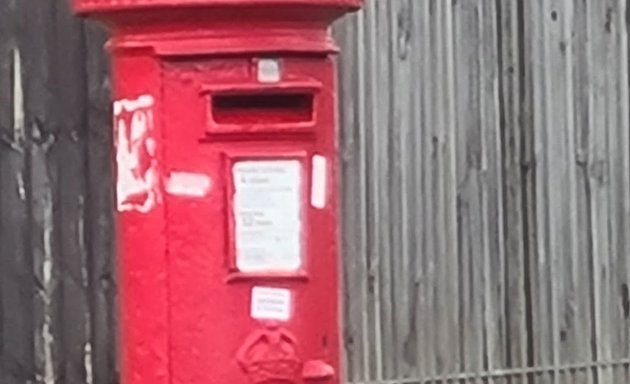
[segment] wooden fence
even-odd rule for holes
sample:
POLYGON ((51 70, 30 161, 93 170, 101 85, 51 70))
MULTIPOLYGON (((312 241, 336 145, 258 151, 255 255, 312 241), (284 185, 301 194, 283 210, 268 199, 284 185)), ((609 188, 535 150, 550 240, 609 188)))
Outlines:
POLYGON ((103 53, 104 33, 96 27, 71 17, 66 0, 1 0, 0 8, 0 382, 4 384, 24 383, 61 384, 89 383, 108 384, 117 382, 115 348, 115 274, 112 268, 112 216, 110 104, 107 60, 103 53))
POLYGON ((369 0, 363 12, 337 29, 343 48, 343 154, 346 180, 344 194, 345 219, 346 343, 349 380, 358 383, 589 383, 616 384, 629 383, 630 313, 630 137, 628 93, 628 5, 626 0, 369 0))
MULTIPOLYGON (((358 383, 624 384, 630 382, 630 127, 628 37, 629 6, 625 0, 368 0, 365 10, 339 24, 335 31, 342 46, 342 154, 344 174, 345 345, 348 381, 358 383)), ((117 384, 114 247, 112 214, 110 104, 107 60, 102 49, 106 34, 98 27, 71 17, 66 0, 1 0, 0 5, 0 383, 5 384, 117 384)))

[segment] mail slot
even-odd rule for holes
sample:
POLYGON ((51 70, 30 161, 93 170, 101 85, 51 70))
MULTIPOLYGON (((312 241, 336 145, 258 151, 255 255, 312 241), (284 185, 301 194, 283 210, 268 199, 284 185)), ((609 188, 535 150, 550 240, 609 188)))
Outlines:
POLYGON ((262 93, 258 94, 217 94, 212 97, 212 114, 213 122, 218 125, 261 125, 296 124, 313 123, 313 111, 314 95, 307 93, 262 93))
MULTIPOLYGON (((208 111, 207 128, 209 134, 255 132, 259 133, 288 132, 306 133, 311 132, 317 124, 319 101, 322 84, 309 77, 308 74, 302 73, 303 81, 294 81, 271 85, 262 84, 254 79, 243 79, 244 83, 240 84, 216 85, 204 85, 202 93, 206 95, 209 107, 208 111)), ((255 65, 260 61, 252 60, 248 65, 255 65)))

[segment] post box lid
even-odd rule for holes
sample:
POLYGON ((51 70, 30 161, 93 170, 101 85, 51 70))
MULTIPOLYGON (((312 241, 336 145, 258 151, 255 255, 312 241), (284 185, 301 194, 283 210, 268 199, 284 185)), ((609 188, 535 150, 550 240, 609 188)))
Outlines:
POLYGON ((357 9, 363 4, 363 0, 74 0, 74 6, 76 11, 80 13, 98 13, 159 8, 179 8, 202 7, 206 8, 233 7, 242 7, 246 6, 253 7, 295 6, 344 8, 350 10, 357 9))

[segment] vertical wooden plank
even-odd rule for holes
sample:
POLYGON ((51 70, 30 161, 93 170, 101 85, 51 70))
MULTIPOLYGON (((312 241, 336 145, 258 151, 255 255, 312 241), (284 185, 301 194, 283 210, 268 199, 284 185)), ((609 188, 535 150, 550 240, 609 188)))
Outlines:
MULTIPOLYGON (((0 189, 0 212, 7 213, 0 216, 0 244, 5 245, 12 237, 8 230, 12 227, 10 219, 19 216, 14 213, 10 216, 7 210, 11 206, 10 202, 18 197, 17 190, 11 191, 11 186, 15 186, 15 180, 14 166, 9 162, 13 152, 20 149, 19 144, 15 142, 13 133, 14 125, 14 60, 16 49, 14 19, 15 4, 7 1, 0 4, 0 189)), ((9 382, 9 374, 5 368, 8 357, 5 352, 5 332, 6 314, 11 309, 6 306, 5 290, 7 286, 7 282, 11 277, 6 266, 12 263, 12 256, 8 252, 14 247, 8 248, 0 250, 0 261, 4 267, 0 269, 0 380, 9 382)))
MULTIPOLYGON (((486 330, 484 320, 484 267, 482 232, 482 208, 480 196, 480 187, 479 172, 481 165, 482 148, 480 84, 482 67, 478 56, 482 38, 479 20, 479 2, 456 2, 454 11, 456 26, 456 86, 458 91, 457 102, 457 180, 458 189, 457 193, 459 226, 458 230, 460 249, 459 266, 462 279, 460 287, 460 317, 463 328, 461 335, 462 339, 462 369, 466 372, 482 373, 486 368, 486 346, 484 342, 486 330)), ((478 383, 483 382, 479 379, 472 381, 478 383)))
POLYGON ((0 4, 0 189, 0 242, 2 246, 0 250, 0 323, 0 381, 9 384, 24 384, 34 380, 33 342, 32 295, 33 285, 32 260, 29 253, 28 224, 28 209, 26 157, 24 114, 24 96, 21 42, 23 36, 17 34, 25 11, 23 2, 5 1, 0 4))
MULTIPOLYGON (((491 373, 506 367, 506 345, 505 292, 505 267, 503 214, 503 182, 501 173, 502 167, 501 142, 499 113, 498 48, 497 16, 496 2, 480 2, 480 23, 482 30, 478 58, 481 64, 479 97, 480 103, 482 161, 481 165, 482 191, 485 239, 487 306, 488 368, 491 373)), ((507 379, 503 376, 497 375, 490 382, 505 384, 507 379)))
MULTIPOLYGON (((592 250, 594 311, 592 315, 595 324, 596 360, 608 360, 610 356, 610 336, 607 329, 610 317, 609 298, 608 294, 610 273, 608 262, 609 239, 607 234, 608 212, 607 167, 607 158, 606 95, 607 43, 601 39, 601 31, 603 27, 606 13, 605 2, 595 1, 588 1, 589 7, 587 14, 587 29, 591 43, 589 51, 589 74, 592 80, 590 85, 589 112, 589 151, 587 159, 588 184, 591 193, 590 210, 591 219, 590 233, 592 237, 592 250)), ((612 377, 607 367, 598 369, 598 379, 604 382, 612 382, 612 377)))
MULTIPOLYGON (((546 160, 545 197, 548 201, 548 227, 546 251, 548 253, 550 288, 552 353, 550 362, 555 367, 572 362, 571 356, 573 351, 572 340, 567 335, 573 335, 574 290, 571 277, 567 272, 572 270, 573 251, 571 237, 571 223, 575 222, 573 215, 575 211, 575 195, 571 175, 575 174, 574 163, 571 149, 573 140, 573 71, 572 54, 574 43, 571 30, 574 14, 571 2, 560 2, 546 1, 541 13, 546 17, 544 40, 545 67, 544 72, 544 120, 545 154, 546 160)), ((553 382, 560 382, 562 378, 558 370, 554 369, 553 382)))
POLYGON ((459 271, 457 221, 457 189, 458 183, 457 176, 458 138, 457 125, 458 121, 456 111, 457 94, 456 87, 456 70, 455 51, 456 43, 454 30, 455 14, 452 4, 445 3, 443 10, 444 15, 443 30, 445 53, 445 62, 443 86, 445 90, 444 99, 444 111, 445 117, 444 128, 447 138, 447 145, 445 149, 444 179, 445 187, 444 202, 445 208, 444 212, 445 218, 443 230, 446 235, 445 251, 446 255, 445 265, 446 275, 446 296, 447 310, 445 326, 450 330, 450 337, 448 341, 448 349, 449 359, 447 369, 449 375, 457 373, 461 368, 461 357, 459 353, 459 345, 461 337, 461 326, 459 314, 459 286, 460 276, 459 271))
MULTIPOLYGON (((528 343, 526 279, 526 215, 524 208, 526 195, 522 163, 524 146, 523 137, 524 124, 522 111, 524 79, 523 57, 521 49, 522 36, 520 27, 520 11, 518 2, 497 0, 499 52, 499 74, 501 109, 500 114, 503 164, 504 202, 505 251, 506 263, 506 304, 505 311, 507 327, 506 334, 506 365, 510 368, 525 368, 528 364, 528 343)), ((526 375, 515 375, 510 379, 510 384, 526 384, 526 375)))
POLYGON ((429 41, 426 47, 427 60, 425 70, 426 77, 424 82, 427 98, 426 108, 428 115, 425 142, 427 146, 424 165, 427 178, 425 195, 427 207, 426 235, 428 243, 427 256, 428 260, 427 273, 432 277, 428 282, 428 288, 430 292, 429 311, 429 322, 428 332, 431 336, 432 343, 431 354, 427 356, 432 362, 432 371, 430 377, 436 377, 444 374, 445 343, 446 336, 441 325, 444 318, 443 312, 442 293, 444 282, 441 278, 444 259, 442 245, 440 236, 442 212, 440 201, 443 192, 441 183, 440 162, 444 140, 441 111, 439 108, 441 100, 441 90, 439 81, 442 75, 440 44, 440 27, 441 23, 438 6, 441 2, 428 1, 425 17, 428 29, 427 34, 429 41))
POLYGON ((380 257, 381 245, 379 226, 380 201, 378 193, 379 185, 378 165, 379 161, 379 145, 380 141, 378 113, 375 108, 380 102, 379 92, 380 88, 378 66, 378 51, 374 48, 378 45, 377 22, 380 5, 379 1, 366 4, 366 21, 367 37, 366 48, 369 53, 367 61, 369 65, 368 87, 366 92, 369 98, 367 103, 369 106, 365 128, 367 132, 367 138, 368 146, 366 154, 367 162, 367 201, 369 214, 367 218, 369 270, 368 285, 370 307, 370 331, 371 335, 369 345, 371 353, 370 366, 371 370, 370 377, 377 380, 383 379, 383 338, 381 324, 381 307, 380 303, 381 291, 380 257))
POLYGON ((104 50, 106 34, 102 27, 92 22, 86 22, 85 33, 86 61, 85 66, 87 93, 87 128, 86 135, 88 155, 87 201, 88 225, 86 229, 89 240, 89 258, 88 262, 92 340, 86 347, 85 356, 87 362, 91 360, 91 371, 86 371, 86 379, 96 384, 118 382, 117 331, 116 276, 114 223, 113 170, 113 145, 111 123, 111 104, 109 70, 109 63, 104 50))
MULTIPOLYGON (((544 261, 540 266, 540 273, 545 282, 545 296, 547 312, 544 314, 548 330, 546 343, 549 347, 545 359, 545 366, 555 367, 559 366, 559 299, 562 286, 558 278, 562 258, 560 244, 561 232, 558 227, 560 220, 557 206, 562 189, 562 182, 556 185, 556 181, 562 174, 561 167, 564 147, 562 137, 565 126, 563 110, 565 98, 562 68, 557 59, 556 53, 561 20, 565 18, 562 7, 565 2, 556 3, 546 0, 541 3, 540 12, 543 22, 541 56, 543 66, 541 73, 541 124, 538 128, 540 133, 538 145, 542 153, 543 158, 539 188, 539 198, 544 201, 543 210, 538 211, 539 226, 545 229, 544 241, 539 243, 539 256, 544 255, 544 261)), ((559 383, 559 373, 556 368, 549 370, 550 382, 559 383)))
MULTIPOLYGON (((628 131, 628 83, 627 79, 628 63, 626 51, 628 43, 623 33, 626 27, 625 14, 625 3, 617 0, 607 0, 606 5, 606 15, 601 29, 603 37, 608 42, 606 79, 607 101, 608 156, 606 160, 608 164, 609 211, 608 234, 610 241, 609 256, 610 270, 609 305, 611 310, 609 327, 610 339, 610 357, 615 360, 624 359, 628 354, 627 334, 628 324, 624 313, 623 284, 628 281, 626 275, 628 254, 624 252, 624 239, 629 233, 625 225, 623 204, 627 199, 628 190, 624 188, 624 182, 630 172, 628 168, 624 168, 624 151, 628 150, 629 141, 624 142, 621 130, 628 131)), ((617 382, 626 382, 626 377, 622 366, 611 369, 612 381, 617 382)))
POLYGON ((463 39, 471 33, 467 27, 464 5, 462 2, 453 2, 451 7, 452 21, 452 59, 454 63, 453 74, 453 120, 456 132, 453 146, 455 153, 453 160, 455 179, 455 199, 456 227, 454 233, 457 238, 457 247, 455 251, 457 259, 457 271, 459 278, 458 284, 457 311, 459 326, 459 332, 457 353, 459 361, 458 369, 463 372, 473 372, 476 367, 472 363, 474 354, 474 341, 472 337, 476 325, 472 313, 473 302, 471 298, 473 293, 471 270, 470 266, 472 253, 468 231, 470 224, 467 220, 469 216, 467 211, 468 205, 462 197, 462 192, 460 188, 466 181, 466 156, 462 155, 465 151, 465 125, 469 117, 466 109, 470 104, 465 101, 470 96, 466 90, 467 76, 466 71, 469 66, 460 64, 469 61, 465 47, 469 44, 463 39))
POLYGON ((457 188, 456 192, 457 206, 458 268, 460 277, 458 306, 460 327, 459 353, 460 363, 459 369, 464 372, 474 372, 479 365, 474 362, 481 357, 476 350, 475 331, 478 326, 473 310, 475 306, 473 278, 471 265, 474 254, 472 250, 470 231, 471 226, 469 208, 470 204, 466 200, 465 192, 462 187, 466 185, 468 176, 466 169, 466 148, 467 126, 471 118, 469 110, 475 103, 470 100, 470 93, 467 88, 469 82, 467 70, 475 67, 476 62, 470 58, 470 52, 472 45, 467 39, 476 36, 476 30, 469 27, 468 6, 465 2, 454 2, 452 6, 454 25, 454 60, 456 61, 454 79, 457 92, 455 103, 457 133, 455 147, 458 154, 456 161, 457 188), (468 62, 472 65, 461 65, 468 62))
MULTIPOLYGON (((568 234, 569 238, 565 245, 569 250, 567 257, 570 262, 569 267, 565 268, 567 276, 565 280, 569 291, 564 325, 565 331, 562 335, 564 344, 562 353, 564 363, 578 364, 591 361, 592 357, 590 349, 591 331, 589 318, 590 298, 588 292, 588 279, 584 277, 587 272, 589 263, 582 260, 588 248, 580 245, 580 231, 584 229, 580 227, 582 207, 581 198, 584 183, 580 183, 579 141, 580 129, 581 124, 585 124, 588 119, 583 111, 588 111, 586 100, 584 96, 583 87, 585 48, 584 30, 585 16, 585 5, 583 1, 579 4, 572 4, 567 11, 572 11, 570 23, 565 21, 564 38, 569 42, 565 45, 567 66, 571 66, 571 73, 572 77, 568 76, 570 87, 567 91, 572 99, 571 109, 568 113, 568 145, 567 172, 569 189, 569 214, 567 218, 569 225, 568 234)), ((591 371, 586 369, 571 371, 567 377, 567 381, 582 384, 592 383, 591 371)))
POLYGON ((437 278, 434 285, 434 295, 433 309, 436 332, 436 366, 438 375, 443 376, 453 372, 452 355, 451 348, 454 330, 450 329, 449 316, 451 303, 449 296, 449 248, 448 243, 450 239, 447 227, 448 217, 448 169, 451 140, 448 123, 448 92, 446 80, 449 72, 446 52, 450 43, 447 38, 444 26, 447 18, 445 2, 431 2, 432 9, 431 26, 433 32, 432 47, 432 65, 431 70, 433 74, 431 84, 434 118, 434 123, 431 128, 433 145, 430 165, 433 178, 433 184, 434 194, 431 203, 434 207, 433 224, 433 231, 435 251, 432 255, 436 267, 435 272, 437 278))
MULTIPOLYGON (((619 236, 618 229, 618 221, 619 203, 622 199, 619 195, 619 176, 615 171, 618 160, 616 154, 616 132, 619 122, 618 104, 619 96, 619 82, 617 66, 620 64, 618 55, 619 51, 617 44, 617 25, 615 21, 615 14, 619 11, 615 5, 617 0, 603 0, 604 13, 598 24, 598 29, 606 49, 606 65, 603 80, 605 84, 605 133, 603 146, 606 152, 602 153, 603 171, 603 184, 601 188, 605 188, 608 200, 607 205, 601 208, 606 211, 607 220, 606 226, 600 229, 607 238, 608 244, 607 248, 601 250, 607 265, 606 304, 608 312, 605 325, 608 343, 606 357, 611 361, 615 359, 619 341, 617 333, 617 325, 620 321, 618 317, 618 302, 616 298, 619 284, 617 270, 618 269, 616 254, 619 236)), ((621 378, 616 367, 610 367, 607 373, 613 382, 618 382, 621 378)))
POLYGON ((429 128, 427 121, 428 110, 427 103, 429 92, 425 87, 428 57, 425 55, 429 46, 428 26, 425 22, 428 9, 428 1, 424 0, 411 2, 414 23, 413 44, 413 61, 416 72, 411 80, 414 91, 413 114, 414 128, 413 141, 415 146, 414 157, 415 168, 414 172, 416 196, 414 207, 416 214, 413 224, 415 237, 418 243, 415 256, 414 307, 413 315, 416 337, 415 343, 410 343, 407 349, 408 354, 414 353, 416 357, 417 373, 418 377, 430 377, 433 373, 431 353, 433 349, 432 336, 429 325, 430 313, 429 276, 428 259, 433 256, 428 251, 426 201, 426 168, 424 164, 428 147, 425 140, 427 136, 426 132, 429 128))
POLYGON ((91 332, 91 320, 88 285, 89 281, 86 215, 88 159, 86 139, 87 133, 87 92, 85 64, 86 55, 83 22, 72 15, 68 3, 57 5, 55 17, 56 26, 54 67, 56 71, 56 101, 54 110, 58 117, 58 136, 52 155, 58 165, 58 181, 57 188, 59 208, 58 229, 60 236, 60 258, 62 278, 61 286, 63 298, 62 317, 63 331, 62 329, 64 359, 63 374, 64 382, 70 384, 86 382, 88 372, 92 370, 90 357, 86 352, 89 347, 91 332))
MULTIPOLYGON (((621 175, 617 173, 618 156, 617 137, 617 131, 619 123, 619 75, 618 66, 620 65, 619 50, 617 43, 617 33, 618 27, 615 16, 618 11, 617 0, 604 0, 605 12, 604 17, 600 22, 598 29, 606 48, 605 89, 606 127, 605 145, 606 151, 602 160, 605 164, 603 171, 608 198, 608 204, 605 208, 608 216, 607 227, 602 229, 608 238, 609 244, 604 254, 608 265, 607 305, 610 311, 605 326, 609 342, 609 357, 611 361, 618 358, 617 352, 620 348, 620 340, 617 326, 621 323, 620 316, 620 309, 617 299, 617 293, 619 289, 619 277, 617 270, 623 265, 619 265, 617 257, 619 238, 618 228, 619 224, 619 204, 621 197, 619 192, 621 175)), ((612 366, 607 373, 613 382, 621 382, 621 375, 616 366, 612 366)))
POLYGON ((362 224, 357 221, 357 198, 360 188, 356 163, 358 150, 355 119, 357 108, 354 102, 354 92, 356 88, 356 72, 347 71, 348 63, 356 62, 357 45, 354 24, 357 20, 353 18, 344 21, 334 29, 335 38, 342 48, 343 54, 337 61, 340 73, 339 90, 340 99, 339 104, 340 128, 340 157, 343 183, 342 188, 342 248, 343 316, 342 320, 344 335, 343 345, 344 359, 346 363, 345 372, 345 378, 350 381, 360 380, 356 372, 360 372, 360 353, 356 353, 361 347, 359 335, 361 328, 357 323, 360 301, 356 299, 359 293, 354 288, 360 286, 360 254, 357 250, 357 229, 362 224))
POLYGON ((382 297, 383 293, 382 280, 382 237, 381 216, 383 210, 380 191, 381 183, 379 170, 382 165, 382 134, 379 126, 381 113, 379 109, 382 102, 380 91, 382 84, 379 62, 379 52, 377 48, 381 42, 378 31, 379 19, 384 4, 377 1, 368 5, 367 27, 369 31, 369 37, 366 45, 369 53, 369 81, 370 87, 367 92, 369 96, 369 104, 368 121, 365 128, 368 132, 369 149, 367 155, 369 180, 368 195, 369 216, 368 221, 370 262, 369 263, 370 276, 371 330, 370 346, 372 354, 372 368, 371 377, 375 380, 384 380, 384 347, 383 322, 382 297))
MULTIPOLYGON (((535 136, 536 111, 534 79, 537 73, 533 60, 525 59, 532 56, 536 44, 532 34, 535 29, 530 20, 534 13, 529 2, 520 1, 518 5, 519 30, 521 35, 518 49, 521 53, 522 89, 521 87, 522 106, 520 111, 522 124, 521 135, 522 148, 521 153, 521 162, 523 183, 524 239, 524 249, 525 297, 527 337, 527 366, 532 367, 538 363, 534 350, 538 344, 538 337, 535 327, 538 321, 537 316, 537 301, 539 288, 537 279, 536 268, 537 259, 536 254, 538 244, 536 221, 536 159, 535 136)), ((541 381, 539 375, 528 374, 527 379, 527 384, 537 384, 541 381)))
MULTIPOLYGON (((582 141, 589 135, 583 136, 589 129, 588 89, 587 85, 590 80, 588 75, 587 60, 588 41, 586 30, 586 2, 579 2, 572 5, 571 25, 565 25, 565 36, 573 36, 565 46, 567 50, 567 60, 572 67, 573 78, 568 79, 573 82, 572 93, 573 109, 569 115, 569 132, 571 136, 568 142, 569 155, 567 172, 572 190, 568 196, 572 202, 567 220, 570 227, 570 265, 571 277, 566 281, 571 290, 569 294, 573 301, 567 309, 571 322, 566 324, 563 360, 568 363, 578 364, 590 361, 594 358, 591 352, 591 339, 592 335, 590 281, 591 270, 590 265, 591 252, 588 237, 580 235, 589 231, 587 211, 589 198, 581 166, 584 162, 584 154, 588 152, 588 144, 582 141)), ((570 379, 577 383, 592 383, 593 379, 591 370, 584 369, 574 371, 570 379)))
POLYGON ((385 112, 387 124, 382 126, 387 133, 388 138, 387 151, 387 166, 383 178, 388 180, 384 199, 388 208, 388 228, 385 235, 385 242, 389 244, 387 258, 383 261, 387 263, 385 278, 390 281, 389 287, 383 299, 392 303, 387 310, 387 321, 391 330, 390 334, 391 350, 387 379, 392 380, 398 378, 398 372, 401 365, 400 345, 402 338, 401 319, 399 315, 399 309, 404 308, 401 285, 403 277, 398 268, 403 261, 402 248, 402 200, 403 188, 401 156, 401 138, 403 134, 404 127, 401 120, 401 115, 404 111, 404 97, 405 89, 400 87, 399 77, 401 68, 398 56, 398 32, 397 14, 401 5, 399 0, 390 0, 384 4, 386 9, 383 15, 386 24, 387 46, 381 46, 381 51, 386 54, 387 65, 383 69, 382 76, 388 79, 388 88, 387 108, 385 112))
MULTIPOLYGON (((535 248, 531 248, 534 258, 532 265, 532 290, 535 295, 533 301, 535 306, 532 324, 533 330, 536 334, 534 345, 534 364, 541 366, 547 366, 553 364, 553 338, 551 287, 551 277, 549 273, 551 258, 549 251, 549 208, 548 191, 549 147, 547 134, 548 118, 548 111, 545 104, 547 91, 549 86, 545 70, 548 48, 545 38, 548 30, 548 24, 552 17, 551 13, 545 13, 546 0, 536 0, 526 4, 528 14, 527 19, 529 24, 527 32, 532 63, 533 109, 533 144, 535 171, 533 218, 532 224, 536 227, 536 235, 535 248)), ((540 383, 551 383, 553 375, 546 373, 536 376, 540 383)))
MULTIPOLYGON (((540 232, 543 241, 539 242, 539 260, 544 260, 539 265, 539 273, 544 282, 545 291, 542 295, 545 301, 546 310, 543 315, 547 329, 546 344, 549 349, 543 353, 545 366, 558 367, 560 362, 559 314, 559 298, 561 294, 561 283, 558 278, 562 258, 560 218, 558 214, 563 182, 556 184, 558 179, 562 180, 563 173, 561 169, 564 152, 562 133, 566 126, 564 111, 565 100, 562 67, 556 56, 561 20, 565 18, 562 7, 564 1, 559 4, 549 0, 542 0, 540 8, 541 21, 543 21, 541 55, 542 63, 540 83, 541 91, 541 125, 537 127, 540 133, 537 142, 542 158, 539 183, 539 199, 544 203, 539 206, 538 217, 538 227, 545 230, 540 232)), ((550 383, 559 383, 559 372, 554 369, 549 371, 550 383)))
POLYGON ((407 83, 408 97, 405 101, 405 115, 401 118, 406 119, 407 130, 401 138, 403 174, 405 197, 404 195, 403 218, 405 250, 408 254, 401 272, 406 274, 406 286, 408 298, 406 303, 407 319, 405 324, 407 330, 400 348, 404 362, 398 374, 407 377, 422 377, 426 360, 423 354, 425 335, 425 324, 422 320, 426 303, 423 299, 424 295, 423 276, 424 271, 423 264, 424 259, 422 234, 423 222, 423 202, 421 197, 423 172, 420 160, 423 152, 420 138, 424 127, 421 120, 422 90, 420 83, 422 71, 422 58, 421 54, 424 40, 421 34, 422 27, 420 23, 422 6, 421 2, 407 1, 399 10, 397 23, 399 27, 398 55, 405 63, 404 76, 396 79, 407 83))
MULTIPOLYGON (((526 210, 527 233, 526 248, 527 263, 526 268, 528 274, 526 283, 529 300, 528 329, 530 333, 528 340, 529 349, 528 366, 542 366, 547 362, 544 356, 540 356, 540 351, 544 353, 550 349, 544 344, 549 326, 545 322, 543 316, 548 312, 540 298, 545 292, 544 281, 539 272, 540 262, 545 260, 539 260, 539 250, 540 244, 544 244, 543 239, 539 237, 539 232, 546 230, 539 226, 538 214, 539 210, 539 196, 540 172, 545 166, 538 158, 540 151, 538 144, 542 110, 540 106, 541 90, 537 83, 541 77, 539 48, 542 43, 540 33, 542 18, 539 9, 538 1, 520 3, 522 15, 523 45, 523 57, 529 57, 525 62, 530 65, 524 65, 525 73, 525 98, 523 108, 525 115, 523 119, 526 123, 523 134, 524 144, 524 155, 523 164, 525 176, 526 210)), ((529 380, 531 384, 548 383, 547 374, 529 374, 529 380)))
POLYGON ((396 342, 394 310, 392 293, 394 285, 392 271, 393 246, 391 229, 394 223, 391 194, 392 186, 391 180, 396 177, 393 172, 391 157, 393 153, 399 127, 392 126, 393 99, 392 78, 392 64, 391 59, 392 47, 390 39, 392 34, 390 14, 392 10, 392 1, 377 1, 376 28, 376 45, 371 47, 376 51, 376 72, 377 76, 375 94, 378 100, 373 106, 375 113, 374 125, 372 126, 378 138, 375 143, 376 153, 376 163, 374 169, 376 181, 376 194, 378 201, 376 214, 378 225, 378 245, 377 249, 379 261, 379 297, 381 343, 382 353, 381 359, 383 371, 381 379, 393 379, 395 375, 395 358, 396 342))
MULTIPOLYGON (((595 339, 594 330, 592 283, 593 276, 592 263, 592 239, 590 231, 590 213, 591 193, 588 178, 588 167, 590 116, 589 100, 592 80, 590 74, 590 35, 587 29, 589 6, 586 2, 577 2, 574 7, 575 33, 573 48, 575 68, 575 83, 581 85, 574 88, 575 111, 574 146, 573 154, 575 158, 576 170, 575 180, 576 186, 576 222, 573 226, 572 231, 575 252, 573 268, 573 278, 576 289, 577 305, 575 315, 574 335, 575 339, 573 342, 575 359, 581 362, 592 361, 596 359, 591 342, 595 339)), ((588 383, 595 382, 596 378, 593 374, 593 369, 582 370, 576 374, 576 379, 588 383)))
MULTIPOLYGON (((9 2, 2 2, 0 6, 0 136, 0 188, 0 208, 4 209, 8 200, 5 196, 5 191, 7 183, 6 178, 11 176, 11 170, 6 159, 11 151, 13 123, 13 85, 14 81, 13 74, 13 59, 15 47, 13 25, 10 18, 12 14, 9 2)), ((4 328, 6 307, 4 289, 8 273, 0 271, 0 345, 4 345, 5 335, 4 328)), ((8 225, 8 214, 6 218, 0 218, 0 242, 4 245, 7 238, 6 229, 8 225)), ((3 266, 10 260, 6 252, 0 251, 0 260, 3 266)), ((6 359, 4 348, 0 348, 0 367, 4 367, 6 359)), ((8 381, 8 374, 4 368, 0 368, 0 379, 8 381)))
MULTIPOLYGON (((630 252, 630 236, 625 235, 630 233, 630 131, 630 114, 628 110, 630 106, 630 59, 629 55, 630 41, 628 37, 630 16, 630 2, 623 0, 619 0, 615 18, 617 26, 619 54, 618 71, 618 78, 619 94, 618 103, 619 123, 616 128, 617 134, 618 156, 615 160, 618 172, 615 177, 619 178, 620 189, 619 204, 617 212, 619 216, 618 260, 620 264, 616 268, 619 278, 619 286, 616 293, 620 317, 618 327, 619 333, 617 337, 621 344, 617 352, 617 358, 630 356, 630 263, 626 257, 630 252)), ((630 382, 630 368, 627 363, 619 368, 621 382, 630 382)))
POLYGON ((344 173, 343 183, 344 209, 344 260, 345 300, 346 322, 344 329, 346 333, 346 359, 348 366, 348 379, 357 382, 369 379, 369 351, 368 347, 370 334, 367 324, 367 251, 365 230, 366 226, 365 175, 365 127, 364 123, 365 107, 365 81, 364 40, 362 14, 347 19, 338 30, 343 48, 340 60, 341 80, 342 154, 344 173))
POLYGON ((393 223, 392 228, 392 277, 394 285, 392 300, 394 304, 394 309, 396 350, 394 358, 395 366, 394 379, 410 378, 415 370, 416 359, 407 355, 406 350, 410 338, 415 339, 411 325, 413 316, 412 311, 413 274, 412 259, 415 255, 410 223, 414 216, 412 199, 415 197, 412 178, 414 165, 411 161, 414 148, 412 141, 412 113, 413 91, 411 87, 412 70, 411 43, 413 28, 413 21, 411 11, 411 0, 397 0, 393 5, 390 15, 391 34, 392 80, 393 93, 392 98, 392 125, 399 127, 394 129, 398 134, 393 145, 393 151, 391 155, 393 179, 391 196, 398 197, 393 199, 392 214, 393 223))
POLYGON ((25 29, 23 54, 25 74, 25 109, 27 136, 29 141, 28 156, 29 180, 27 186, 30 206, 29 217, 31 225, 30 241, 35 279, 34 314, 33 326, 35 353, 35 377, 41 382, 52 383, 65 381, 63 366, 64 354, 61 321, 62 291, 60 287, 63 273, 60 263, 62 235, 57 225, 60 221, 57 188, 60 165, 52 147, 57 143, 61 116, 56 113, 59 99, 55 98, 56 89, 56 67, 54 61, 54 53, 56 24, 55 19, 55 4, 51 2, 29 3, 25 29))
MULTIPOLYGON (((362 297, 362 323, 363 333, 362 337, 364 350, 363 357, 363 377, 365 381, 370 378, 370 370, 375 365, 371 363, 371 352, 369 348, 372 333, 370 330, 369 300, 373 287, 372 285, 373 281, 370 266, 370 261, 368 223, 368 155, 369 151, 368 147, 367 120, 367 99, 366 91, 367 75, 368 71, 365 64, 367 55, 364 49, 361 49, 359 59, 360 74, 359 95, 360 105, 359 114, 360 112, 359 121, 361 153, 360 165, 361 183, 362 188, 361 199, 361 222, 363 223, 361 229, 361 243, 362 257, 364 261, 363 268, 363 274, 362 289, 364 294, 362 297)), ((363 12, 359 31, 362 42, 366 41, 365 23, 366 17, 363 12)))
POLYGON ((433 161, 437 139, 433 132, 436 123, 433 105, 434 92, 433 81, 435 75, 433 61, 433 30, 431 22, 434 12, 435 2, 428 0, 423 0, 421 10, 421 20, 423 41, 422 52, 422 110, 423 134, 421 138, 423 178, 423 206, 424 218, 422 227, 424 230, 422 234, 423 242, 423 283, 422 287, 424 307, 422 316, 424 332, 424 352, 422 357, 425 362, 423 371, 426 378, 435 377, 438 373, 437 359, 438 349, 437 329, 435 319, 436 312, 434 308, 436 276, 436 263, 437 253, 434 235, 435 227, 434 219, 436 214, 434 203, 435 187, 433 161))
POLYGON ((435 122, 432 127, 433 133, 433 148, 432 167, 434 186, 433 204, 435 208, 434 225, 435 262, 437 279, 434 288, 434 305, 437 351, 436 359, 437 373, 441 376, 448 375, 451 371, 451 359, 450 348, 452 335, 447 326, 449 320, 448 273, 448 251, 447 246, 449 235, 446 231, 447 213, 447 206, 446 195, 447 191, 446 178, 446 169, 448 161, 450 139, 447 123, 447 92, 445 80, 448 72, 445 52, 448 44, 443 26, 446 19, 445 2, 435 2, 431 22, 434 35, 432 41, 433 47, 432 52, 433 56, 432 73, 433 108, 435 112, 435 122))

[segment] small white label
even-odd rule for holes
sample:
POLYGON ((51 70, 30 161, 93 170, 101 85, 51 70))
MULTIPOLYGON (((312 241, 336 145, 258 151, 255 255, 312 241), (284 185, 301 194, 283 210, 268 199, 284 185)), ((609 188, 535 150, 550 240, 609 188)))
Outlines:
POLYGON ((252 291, 251 312, 251 317, 260 320, 265 320, 288 321, 291 316, 291 294, 290 290, 284 289, 261 287, 254 287, 252 291))
POLYGON ((190 197, 196 197, 200 198, 208 195, 211 185, 211 178, 203 174, 184 172, 172 172, 166 184, 166 190, 169 194, 190 197))
POLYGON ((311 202, 312 206, 319 209, 323 209, 326 205, 327 187, 327 162, 326 158, 320 155, 314 155, 312 161, 312 181, 311 202))
POLYGON ((280 61, 276 59, 260 59, 258 62, 258 81, 262 83, 278 83, 281 79, 281 68, 280 61))
POLYGON ((302 261, 302 167, 298 160, 271 160, 269 161, 238 161, 233 168, 233 177, 235 191, 233 205, 235 228, 236 263, 239 270, 245 272, 292 272, 300 269, 302 261))

